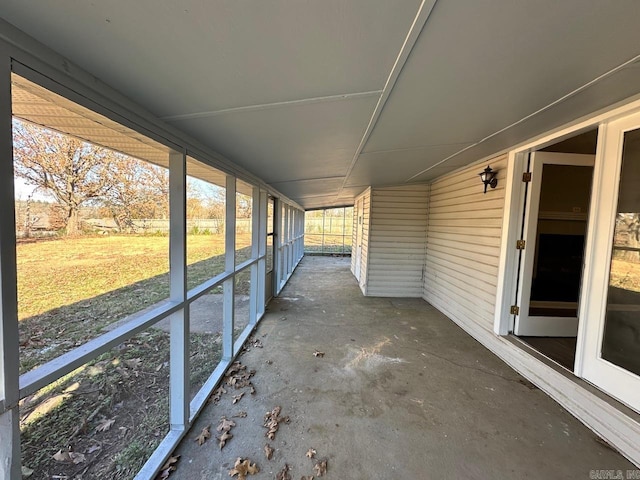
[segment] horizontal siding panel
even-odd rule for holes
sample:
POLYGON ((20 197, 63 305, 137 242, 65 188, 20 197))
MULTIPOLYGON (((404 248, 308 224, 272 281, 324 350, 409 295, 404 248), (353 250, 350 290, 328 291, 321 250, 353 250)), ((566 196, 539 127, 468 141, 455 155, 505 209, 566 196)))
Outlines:
POLYGON ((488 256, 498 257, 500 250, 499 246, 486 246, 486 245, 461 242, 450 240, 445 240, 437 238, 430 238, 431 245, 455 249, 459 251, 488 256))
POLYGON ((398 231, 392 228, 379 227, 378 231, 377 240, 382 240, 389 239, 391 240, 407 238, 409 239, 422 237, 422 242, 424 247, 424 243, 426 234, 426 228, 424 229, 416 235, 416 232, 398 231))
POLYGON ((395 203, 397 202, 424 208, 425 204, 425 198, 428 194, 425 192, 416 192, 411 195, 406 197, 402 197, 401 194, 394 194, 376 195, 372 198, 372 202, 378 204, 395 203))
POLYGON ((446 297, 443 297, 440 291, 436 291, 427 293, 423 298, 432 305, 450 318, 466 321, 472 320, 478 325, 491 332, 492 328, 493 316, 483 312, 478 312, 474 309, 469 309, 464 305, 452 303, 450 298, 446 297))
MULTIPOLYGON (((497 275, 498 267, 498 260, 490 260, 490 259, 480 262, 469 258, 463 252, 443 251, 443 249, 430 246, 428 256, 431 256, 445 260, 448 260, 454 263, 468 267, 472 269, 478 269, 493 274, 497 275), (487 262, 490 261, 495 262, 491 264, 487 262)), ((473 281, 472 277, 469 281, 473 281)))
POLYGON ((481 237, 474 235, 453 234, 445 232, 440 232, 435 229, 430 229, 429 234, 430 239, 434 240, 451 241, 469 244, 472 245, 479 245, 500 247, 500 238, 496 237, 481 237))
MULTIPOLYGON (((439 281, 444 281, 456 286, 459 288, 466 290, 468 289, 468 277, 467 277, 452 270, 445 273, 441 272, 436 276, 433 274, 425 272, 425 280, 435 283, 439 281)), ((481 298, 493 305, 496 292, 496 287, 493 285, 478 283, 477 289, 474 290, 474 298, 481 298)))
POLYGON ((482 167, 477 165, 460 170, 433 182, 429 197, 429 213, 427 235, 423 298, 450 317, 467 321, 471 320, 488 329, 492 329, 494 311, 503 217, 506 168, 506 155, 483 163, 482 167), (484 193, 478 174, 486 165, 490 165, 498 174, 498 187, 484 193))
POLYGON ((459 219, 483 219, 502 218, 502 213, 500 210, 492 209, 473 210, 467 209, 456 212, 435 212, 429 215, 429 222, 431 223, 438 220, 454 218, 459 219))
POLYGON ((423 273, 427 226, 428 185, 413 186, 389 187, 372 190, 371 226, 369 244, 369 273, 367 289, 367 295, 402 297, 422 297, 423 273))
POLYGON ((432 270, 438 274, 443 270, 460 273, 468 278, 473 277, 479 280, 479 282, 485 285, 496 286, 497 284, 497 277, 491 273, 484 270, 478 270, 476 265, 474 265, 475 269, 471 267, 467 266, 434 256, 429 256, 426 261, 425 268, 425 273, 431 273, 432 270))
POLYGON ((471 252, 464 251, 453 248, 443 247, 439 245, 437 248, 433 247, 429 249, 435 253, 440 253, 441 257, 449 257, 457 259, 458 262, 470 262, 477 265, 482 266, 481 269, 495 267, 497 273, 498 263, 497 259, 471 252))
POLYGON ((445 204, 445 202, 437 206, 437 213, 442 214, 460 212, 494 210, 502 211, 502 200, 498 199, 498 200, 492 198, 475 203, 460 203, 448 202, 451 204, 445 204))
POLYGON ((389 288, 395 288, 399 287, 406 288, 411 287, 419 288, 420 282, 423 276, 419 275, 417 276, 389 276, 383 280, 382 279, 374 280, 370 279, 369 283, 369 287, 376 286, 382 288, 384 287, 389 288))
POLYGON ((443 233, 470 235, 485 237, 501 238, 501 228, 488 228, 466 227, 440 226, 433 227, 429 224, 429 232, 433 230, 443 233))
POLYGON ((492 316, 495 308, 495 299, 483 292, 476 290, 470 291, 468 285, 464 286, 459 286, 442 277, 438 277, 431 284, 443 293, 447 295, 451 298, 455 298, 456 302, 466 306, 468 308, 475 310, 480 310, 492 316))
POLYGON ((435 226, 450 226, 473 227, 475 226, 485 228, 501 228, 502 222, 502 218, 493 218, 471 219, 461 219, 456 217, 452 217, 448 219, 443 218, 435 220, 430 220, 429 224, 435 226))

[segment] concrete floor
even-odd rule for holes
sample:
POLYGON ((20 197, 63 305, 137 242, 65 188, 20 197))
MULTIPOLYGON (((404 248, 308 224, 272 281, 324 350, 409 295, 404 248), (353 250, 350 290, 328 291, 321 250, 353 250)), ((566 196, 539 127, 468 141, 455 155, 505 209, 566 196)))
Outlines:
POLYGON ((350 258, 305 257, 280 297, 272 302, 255 335, 265 347, 249 349, 239 360, 256 371, 253 381, 258 394, 245 396, 234 406, 230 387, 217 405, 208 405, 176 452, 182 456, 171 479, 227 479, 236 457, 251 458, 262 470, 248 479, 274 478, 286 462, 291 468, 291 479, 313 474, 313 462, 304 456, 309 448, 316 448, 318 457, 328 457, 328 472, 324 478, 353 479, 529 478, 533 479, 590 478, 590 470, 636 469, 631 463, 597 440, 595 435, 430 305, 418 299, 364 298, 349 270, 350 258), (247 412, 246 418, 234 418, 233 437, 221 451, 213 438, 200 447, 194 440, 203 427, 210 424, 213 434, 221 416, 229 417, 241 410, 247 412), (263 415, 277 405, 282 406, 282 414, 292 417, 290 424, 282 424, 271 445, 276 450, 272 460, 267 461, 262 450, 266 442, 263 415), (324 358, 312 355, 316 349, 325 353, 324 358))

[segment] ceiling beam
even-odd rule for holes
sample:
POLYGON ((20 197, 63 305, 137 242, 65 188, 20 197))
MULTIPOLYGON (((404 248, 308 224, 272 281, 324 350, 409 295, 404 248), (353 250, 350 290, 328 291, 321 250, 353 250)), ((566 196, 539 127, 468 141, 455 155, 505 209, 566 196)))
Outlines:
POLYGON ((356 164, 361 153, 373 130, 404 66, 415 44, 435 5, 437 0, 423 0, 415 17, 388 77, 379 99, 370 119, 369 123, 357 148, 346 174, 341 188, 338 197, 344 188, 351 173, 356 164))
POLYGON ((373 91, 369 91, 308 98, 304 99, 286 101, 229 108, 212 111, 199 112, 166 116, 160 118, 166 121, 184 120, 206 118, 232 113, 264 110, 269 109, 330 102, 340 101, 363 98, 374 96, 379 96, 383 90, 377 90, 373 91))

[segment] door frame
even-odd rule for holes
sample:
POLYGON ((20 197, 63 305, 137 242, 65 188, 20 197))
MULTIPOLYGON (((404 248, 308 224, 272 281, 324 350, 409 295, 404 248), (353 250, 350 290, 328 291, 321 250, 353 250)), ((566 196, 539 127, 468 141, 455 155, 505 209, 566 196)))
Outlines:
MULTIPOLYGON (((517 299, 516 304, 519 308, 519 313, 514 316, 514 334, 524 336, 539 336, 576 337, 578 332, 578 317, 531 316, 528 313, 529 309, 538 234, 539 206, 542 182, 543 165, 558 165, 594 167, 595 155, 535 151, 531 153, 529 169, 531 180, 527 189, 526 202, 523 206, 524 214, 524 225, 522 238, 526 241, 526 246, 521 252, 520 257, 517 299)), ((584 273, 581 277, 581 284, 584 273)))
MULTIPOLYGON (((528 154, 592 129, 598 128, 595 165, 584 261, 584 267, 580 305, 576 356, 573 373, 581 378, 594 378, 585 367, 585 356, 589 353, 587 333, 593 326, 586 321, 601 315, 606 307, 606 300, 601 287, 599 294, 595 289, 594 279, 599 275, 607 282, 608 278, 601 269, 599 274, 596 266, 598 257, 608 253, 609 259, 614 219, 613 214, 617 205, 617 191, 620 159, 617 154, 611 155, 612 145, 606 145, 606 133, 614 123, 636 114, 640 115, 640 99, 603 110, 556 129, 520 145, 508 152, 509 160, 507 165, 505 195, 496 296, 493 330, 496 335, 507 336, 513 332, 515 316, 510 313, 510 308, 515 302, 517 291, 518 267, 519 256, 514 244, 521 234, 525 190, 522 175, 526 172, 528 154), (612 186, 605 188, 602 176, 612 173, 612 157, 615 162, 615 193, 612 186), (595 232, 596 225, 601 225, 605 219, 610 223, 606 232, 595 232), (601 244, 605 240, 607 248, 603 250, 601 244)), ((625 401, 622 395, 613 386, 591 380, 602 391, 639 411, 640 407, 636 402, 625 401)), ((484 165, 489 159, 483 159, 478 165, 484 165)), ((535 357, 527 355, 532 362, 536 362, 535 357)), ((626 375, 634 376, 618 367, 626 375)))
POLYGON ((361 269, 362 247, 363 225, 363 220, 364 198, 360 197, 356 202, 356 209, 355 213, 356 225, 356 239, 355 252, 354 275, 360 283, 361 269))
POLYGON ((580 328, 576 355, 577 359, 575 371, 576 375, 584 378, 637 411, 640 411, 640 377, 602 358, 600 346, 603 339, 609 282, 610 267, 621 174, 623 141, 625 132, 640 129, 640 111, 601 125, 598 138, 598 151, 596 169, 594 173, 594 189, 597 188, 599 199, 598 205, 591 209, 592 219, 589 226, 588 252, 589 260, 586 265, 584 274, 588 282, 582 292, 581 299, 585 306, 585 316, 588 321, 580 328))

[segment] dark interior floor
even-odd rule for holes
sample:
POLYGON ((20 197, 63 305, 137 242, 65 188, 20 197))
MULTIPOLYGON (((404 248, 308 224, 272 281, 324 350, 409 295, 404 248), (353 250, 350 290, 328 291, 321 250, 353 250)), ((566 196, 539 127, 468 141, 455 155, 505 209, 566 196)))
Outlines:
POLYGON ((520 336, 519 338, 539 352, 553 360, 570 371, 574 371, 574 365, 577 339, 574 337, 536 337, 520 336))

